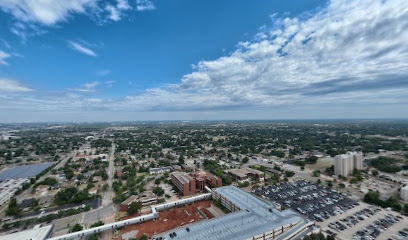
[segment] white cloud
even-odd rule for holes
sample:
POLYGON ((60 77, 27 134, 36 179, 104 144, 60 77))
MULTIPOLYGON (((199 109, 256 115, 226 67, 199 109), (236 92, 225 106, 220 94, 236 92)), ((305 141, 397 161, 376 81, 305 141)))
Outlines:
POLYGON ((126 12, 130 11, 132 7, 128 2, 128 0, 102 1, 104 0, 0 0, 0 10, 9 14, 13 17, 13 21, 10 27, 10 31, 25 41, 28 36, 44 33, 44 26, 52 27, 62 22, 68 21, 78 15, 85 15, 100 23, 104 23, 110 21, 119 21, 126 12))
POLYGON ((5 60, 11 56, 7 53, 0 50, 0 65, 7 65, 7 62, 5 60))
POLYGON ((152 89, 141 95, 131 96, 127 99, 132 106, 147 106, 153 109, 185 109, 213 108, 266 107, 284 105, 306 104, 345 103, 407 102, 407 95, 395 95, 388 90, 403 89, 408 92, 408 46, 405 41, 408 37, 408 0, 361 0, 357 1, 332 0, 326 8, 322 9, 307 17, 276 19, 273 26, 256 35, 252 41, 238 43, 238 49, 230 55, 211 61, 201 61, 194 67, 195 71, 184 76, 181 83, 164 88, 152 89))
POLYGON ((94 51, 80 43, 72 41, 68 41, 68 46, 72 49, 81 53, 89 56, 96 57, 97 55, 94 51))
POLYGON ((72 14, 82 14, 91 9, 97 7, 98 0, 70 0, 66 1, 54 0, 2 0, 0 3, 0 8, 4 11, 10 13, 13 17, 22 22, 31 22, 38 23, 46 25, 52 25, 65 20, 72 14))
POLYGON ((97 88, 100 84, 100 82, 95 81, 93 82, 86 83, 82 85, 80 86, 82 87, 74 89, 75 91, 82 92, 95 92, 96 90, 96 86, 97 88))
POLYGON ((5 93, 12 93, 25 92, 29 92, 33 91, 32 89, 14 80, 3 78, 0 77, 0 92, 5 93))
MULTIPOLYGON (((94 92, 101 83, 92 81, 75 90, 80 96, 50 96, 38 98, 12 99, 1 106, 43 109, 62 109, 74 112, 78 109, 107 112, 149 112, 153 114, 167 112, 202 113, 207 112, 222 119, 230 118, 226 110, 240 112, 237 118, 284 117, 308 116, 327 117, 380 117, 407 116, 405 112, 399 110, 408 103, 408 46, 405 41, 408 37, 408 1, 404 0, 332 0, 326 7, 308 15, 295 18, 278 18, 275 14, 272 26, 263 27, 253 40, 239 43, 237 49, 229 55, 210 61, 202 61, 194 66, 193 72, 184 76, 180 83, 158 88, 149 89, 139 94, 131 95, 123 99, 108 99, 98 96, 89 100, 81 93, 94 92), (350 115, 349 109, 357 114, 350 115), (267 115, 272 112, 276 115, 267 115)), ((130 79, 128 83, 130 86, 134 80, 130 79)))
POLYGON ((109 13, 108 18, 114 21, 118 21, 121 20, 123 13, 128 10, 132 9, 133 8, 129 5, 128 0, 117 0, 117 1, 116 5, 108 4, 105 7, 106 11, 110 12, 109 13))
POLYGON ((155 10, 156 8, 153 2, 149 0, 136 0, 136 9, 139 11, 146 11, 155 10))

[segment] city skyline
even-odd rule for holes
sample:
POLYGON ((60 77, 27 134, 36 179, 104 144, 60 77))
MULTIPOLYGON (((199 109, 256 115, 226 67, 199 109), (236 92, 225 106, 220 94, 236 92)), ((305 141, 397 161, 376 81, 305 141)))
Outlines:
POLYGON ((408 47, 406 43, 408 19, 408 2, 402 0, 322 1, 304 1, 296 0, 279 3, 267 1, 217 1, 195 2, 184 1, 114 0, 110 1, 78 0, 60 4, 55 1, 29 3, 18 0, 0 3, 0 74, 0 122, 124 121, 171 120, 251 120, 278 119, 333 119, 408 118, 408 112, 404 111, 408 98, 408 47))

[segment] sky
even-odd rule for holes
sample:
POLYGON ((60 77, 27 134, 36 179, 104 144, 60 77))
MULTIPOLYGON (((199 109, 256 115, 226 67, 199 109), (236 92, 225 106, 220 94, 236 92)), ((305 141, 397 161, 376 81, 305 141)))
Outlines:
POLYGON ((173 120, 222 120, 287 119, 408 118, 408 0, 291 0, 281 1, 259 0, 86 0, 0 0, 0 122, 118 121, 173 120))

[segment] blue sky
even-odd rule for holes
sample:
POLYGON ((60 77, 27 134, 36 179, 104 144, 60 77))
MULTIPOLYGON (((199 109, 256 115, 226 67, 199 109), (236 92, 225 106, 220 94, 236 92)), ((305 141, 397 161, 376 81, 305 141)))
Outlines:
POLYGON ((47 1, 5 0, 0 2, 0 122, 69 121, 247 119, 327 118, 408 118, 406 107, 408 96, 408 30, 408 2, 403 0, 333 0, 329 1, 311 0, 270 1, 218 0, 195 1, 183 0, 95 0, 47 1))

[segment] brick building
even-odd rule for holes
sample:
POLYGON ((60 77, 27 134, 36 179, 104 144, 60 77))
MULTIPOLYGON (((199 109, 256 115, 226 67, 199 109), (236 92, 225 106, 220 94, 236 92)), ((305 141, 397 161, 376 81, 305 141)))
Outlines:
POLYGON ((208 172, 202 171, 191 172, 193 173, 177 172, 172 172, 171 177, 173 183, 181 193, 183 196, 187 196, 204 191, 205 186, 214 187, 222 187, 222 179, 219 178, 208 172))

